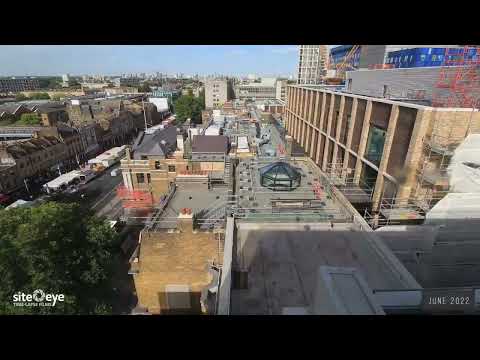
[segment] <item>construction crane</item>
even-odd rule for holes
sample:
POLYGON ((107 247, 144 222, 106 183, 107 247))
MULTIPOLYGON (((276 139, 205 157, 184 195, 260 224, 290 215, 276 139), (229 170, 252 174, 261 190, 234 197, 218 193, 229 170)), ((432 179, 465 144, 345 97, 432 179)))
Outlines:
POLYGON ((361 45, 353 45, 352 47, 345 57, 340 63, 334 66, 333 59, 330 55, 330 70, 336 70, 336 73, 334 77, 326 78, 326 84, 341 84, 345 79, 345 74, 347 69, 356 69, 352 64, 353 57, 361 45))
POLYGON ((339 77, 343 79, 345 79, 345 73, 347 68, 354 69, 355 69, 351 62, 352 59, 357 50, 359 49, 360 45, 353 45, 351 49, 345 57, 343 61, 336 66, 337 73, 337 77, 339 77))

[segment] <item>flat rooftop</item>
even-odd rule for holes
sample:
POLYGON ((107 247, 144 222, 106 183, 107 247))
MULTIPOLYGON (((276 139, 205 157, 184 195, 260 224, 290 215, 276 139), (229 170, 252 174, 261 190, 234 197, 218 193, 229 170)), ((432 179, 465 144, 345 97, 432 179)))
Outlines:
POLYGON ((288 160, 283 157, 282 161, 288 163, 301 174, 301 185, 290 191, 275 191, 261 185, 260 178, 260 169, 267 165, 279 160, 280 158, 257 159, 240 160, 236 172, 236 186, 235 193, 238 203, 237 215, 240 219, 250 221, 259 221, 282 222, 288 220, 314 222, 318 221, 351 222, 351 216, 341 204, 334 200, 321 180, 317 169, 308 162, 300 159, 288 160), (305 206, 294 205, 290 206, 284 204, 296 201, 303 202, 305 206))
POLYGON ((233 267, 247 273, 246 287, 233 284, 231 291, 231 314, 244 315, 281 315, 285 307, 302 308, 311 308, 318 280, 318 270, 320 266, 355 268, 360 274, 372 290, 418 288, 418 284, 395 257, 372 232, 356 231, 352 224, 335 224, 333 231, 328 224, 278 224, 264 223, 260 224, 240 223, 238 227, 236 242, 233 251, 233 267))
POLYGON ((177 218, 183 208, 190 208, 194 214, 202 211, 212 209, 211 213, 206 214, 205 218, 218 218, 217 214, 220 214, 224 210, 227 203, 228 187, 214 187, 209 190, 199 190, 195 188, 195 184, 191 184, 191 188, 184 188, 179 186, 173 196, 168 202, 163 211, 159 211, 153 218, 153 231, 159 231, 162 229, 174 229, 177 225, 177 218))

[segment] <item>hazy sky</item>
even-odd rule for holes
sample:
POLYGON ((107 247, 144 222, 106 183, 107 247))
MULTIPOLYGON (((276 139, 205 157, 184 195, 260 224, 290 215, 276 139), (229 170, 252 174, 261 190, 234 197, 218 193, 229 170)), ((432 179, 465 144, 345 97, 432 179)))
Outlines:
POLYGON ((88 74, 115 74, 145 72, 149 73, 158 71, 164 73, 205 74, 216 73, 242 75, 248 74, 267 75, 290 75, 296 72, 298 49, 297 45, 267 46, 220 46, 180 45, 182 46, 162 45, 155 46, 151 45, 134 46, 128 45, 80 45, 70 46, 48 45, 22 46, 0 46, 0 76, 17 75, 60 75, 66 73, 75 75, 88 74))

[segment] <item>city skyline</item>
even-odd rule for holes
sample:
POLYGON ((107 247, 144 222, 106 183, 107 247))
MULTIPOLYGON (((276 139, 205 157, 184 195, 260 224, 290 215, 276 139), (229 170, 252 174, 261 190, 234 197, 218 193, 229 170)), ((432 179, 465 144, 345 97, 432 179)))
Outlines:
POLYGON ((263 46, 255 45, 250 46, 186 45, 177 46, 167 45, 114 45, 110 46, 90 45, 27 45, 15 45, 13 46, 0 46, 0 76, 58 76, 65 73, 74 75, 91 74, 117 75, 125 73, 150 73, 157 72, 171 74, 181 73, 190 75, 225 74, 240 76, 253 73, 259 76, 288 76, 295 73, 298 54, 298 45, 263 46))

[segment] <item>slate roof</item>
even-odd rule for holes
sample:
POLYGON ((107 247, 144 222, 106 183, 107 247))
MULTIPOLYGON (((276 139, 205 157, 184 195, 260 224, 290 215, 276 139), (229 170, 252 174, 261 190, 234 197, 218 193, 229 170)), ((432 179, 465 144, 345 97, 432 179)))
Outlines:
POLYGON ((134 153, 133 156, 134 159, 140 160, 142 155, 159 156, 165 156, 176 149, 177 127, 171 126, 158 131, 153 134, 148 134, 140 133, 134 145, 133 150, 134 153))

